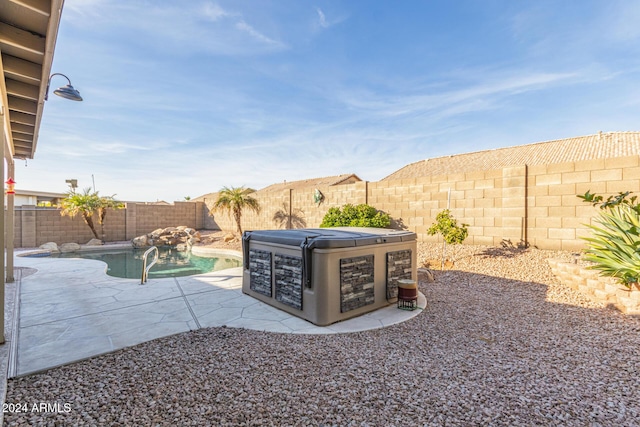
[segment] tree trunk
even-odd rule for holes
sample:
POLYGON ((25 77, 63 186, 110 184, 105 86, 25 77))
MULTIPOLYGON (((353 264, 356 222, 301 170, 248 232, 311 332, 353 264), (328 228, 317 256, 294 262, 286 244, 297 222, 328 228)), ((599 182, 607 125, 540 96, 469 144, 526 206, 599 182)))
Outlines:
POLYGON ((101 229, 101 231, 103 245, 106 240, 105 237, 106 237, 104 229, 104 220, 106 216, 106 209, 99 209, 98 213, 99 215, 99 222, 101 229))
POLYGON ((242 236, 241 221, 241 213, 239 210, 235 210, 237 211, 234 211, 234 218, 236 222, 237 226, 238 233, 242 236))
POLYGON ((95 229, 95 227, 93 223, 91 215, 83 214, 83 218, 85 222, 90 228, 92 232, 96 239, 100 239, 95 229))

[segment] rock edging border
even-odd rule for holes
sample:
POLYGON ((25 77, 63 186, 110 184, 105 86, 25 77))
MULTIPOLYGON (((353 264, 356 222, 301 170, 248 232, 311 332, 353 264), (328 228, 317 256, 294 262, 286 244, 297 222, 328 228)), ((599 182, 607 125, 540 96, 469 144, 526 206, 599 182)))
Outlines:
POLYGON ((554 275, 563 284, 579 292, 593 301, 604 303, 608 306, 614 307, 623 313, 629 315, 640 316, 640 290, 634 288, 630 289, 625 288, 614 279, 609 277, 603 277, 597 271, 588 269, 578 264, 565 262, 549 258, 548 262, 554 275))

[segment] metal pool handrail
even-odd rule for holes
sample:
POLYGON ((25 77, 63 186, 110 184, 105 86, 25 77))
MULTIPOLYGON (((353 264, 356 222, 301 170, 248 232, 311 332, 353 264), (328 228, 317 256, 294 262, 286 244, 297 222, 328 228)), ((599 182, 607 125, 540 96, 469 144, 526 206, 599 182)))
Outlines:
POLYGON ((159 256, 159 252, 157 246, 153 246, 144 252, 143 258, 142 275, 140 285, 144 284, 147 280, 149 270, 157 263, 159 256), (147 265, 147 260, 150 253, 154 252, 155 251, 153 259, 149 265, 147 265))

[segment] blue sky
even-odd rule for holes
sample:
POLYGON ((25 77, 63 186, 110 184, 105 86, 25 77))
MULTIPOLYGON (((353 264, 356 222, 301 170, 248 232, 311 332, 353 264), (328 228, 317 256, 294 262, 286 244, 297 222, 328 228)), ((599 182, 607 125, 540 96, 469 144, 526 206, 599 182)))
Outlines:
MULTIPOLYGON (((66 74, 85 99, 80 104, 51 95, 45 106, 35 160, 16 162, 17 189, 66 192, 65 179, 77 178, 80 188, 95 186, 102 196, 115 194, 117 199, 142 201, 179 200, 219 190, 223 186, 249 186, 258 189, 277 182, 351 173, 375 182, 407 164, 426 158, 610 131, 640 130, 640 2, 628 1, 370 1, 337 1, 265 0, 259 1, 65 0, 52 71, 66 74)), ((52 88, 67 84, 63 77, 53 77, 52 88)))

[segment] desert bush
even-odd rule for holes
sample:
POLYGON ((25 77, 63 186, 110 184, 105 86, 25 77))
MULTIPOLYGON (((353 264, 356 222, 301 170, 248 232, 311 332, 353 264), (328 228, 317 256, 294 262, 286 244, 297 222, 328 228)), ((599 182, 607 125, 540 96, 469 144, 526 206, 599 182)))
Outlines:
POLYGON ((345 204, 342 208, 336 207, 330 208, 325 215, 320 225, 321 228, 336 227, 344 226, 351 227, 366 227, 385 228, 389 227, 391 220, 389 215, 381 211, 376 210, 374 207, 366 204, 360 204, 355 206, 351 204, 345 204))
POLYGON ((616 278, 623 286, 630 288, 631 284, 640 282, 640 204, 636 204, 637 196, 629 197, 630 192, 620 193, 615 196, 609 196, 606 201, 602 196, 591 194, 588 190, 584 195, 577 195, 584 201, 595 206, 599 205, 602 210, 594 221, 596 225, 585 224, 592 232, 592 236, 582 237, 588 244, 584 259, 593 263, 589 268, 599 271, 601 275, 616 278))
MULTIPOLYGON (((450 209, 445 209, 436 215, 436 222, 427 230, 427 234, 432 235, 440 234, 443 238, 443 244, 441 264, 441 268, 444 269, 446 254, 446 244, 455 245, 461 244, 465 240, 468 235, 468 224, 461 223, 463 224, 458 225, 457 221, 452 215, 450 209)), ((452 261, 455 261, 455 252, 452 257, 452 261)))

